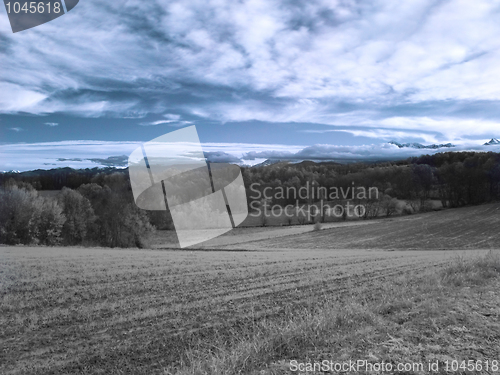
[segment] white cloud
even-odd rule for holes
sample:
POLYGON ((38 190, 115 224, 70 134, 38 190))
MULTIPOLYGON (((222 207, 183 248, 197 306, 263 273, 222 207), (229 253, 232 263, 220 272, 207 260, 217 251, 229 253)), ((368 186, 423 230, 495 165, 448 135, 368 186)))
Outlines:
POLYGON ((496 152, 500 152, 500 146, 483 146, 481 142, 475 143, 465 143, 452 148, 431 149, 403 148, 388 143, 356 146, 320 145, 315 145, 307 147, 297 152, 271 150, 256 152, 249 152, 242 157, 250 160, 255 158, 264 159, 271 159, 290 160, 294 161, 301 160, 332 160, 342 162, 369 161, 394 160, 400 160, 415 156, 451 151, 471 151, 486 152, 491 151, 496 152))
POLYGON ((170 121, 179 121, 181 117, 180 115, 176 114, 165 114, 162 116, 166 118, 170 121))
POLYGON ((139 123, 139 125, 144 126, 155 126, 159 125, 168 124, 171 126, 178 127, 183 126, 188 124, 192 124, 192 122, 190 121, 181 121, 181 116, 178 114, 164 114, 163 117, 167 119, 165 120, 161 119, 156 121, 146 122, 139 123))
POLYGON ((18 84, 14 84, 6 82, 0 82, 0 110, 5 113, 17 112, 25 110, 29 112, 32 107, 37 105, 48 96, 38 92, 36 88, 25 88, 18 84))
POLYGON ((168 124, 171 126, 179 127, 182 126, 190 124, 192 124, 192 122, 188 121, 165 120, 159 120, 157 121, 149 122, 145 122, 139 123, 139 125, 144 126, 155 126, 164 124, 168 124))
MULTIPOLYGON (((11 144, 3 144, 0 150, 0 171, 17 170, 24 171, 38 169, 49 169, 68 166, 74 168, 91 168, 104 165, 92 161, 91 159, 104 159, 124 155, 128 155, 141 144, 137 142, 84 141, 64 141, 60 142, 23 143, 11 144)), ((299 151, 305 146, 274 145, 233 143, 202 143, 203 151, 216 155, 226 154, 232 156, 231 160, 238 159, 246 153, 251 152, 259 152, 271 149, 282 151, 288 150, 299 151)), ((254 164, 253 160, 247 163, 254 164)))
POLYGON ((136 142, 117 142, 83 141, 65 141, 63 142, 25 143, 13 144, 4 144, 0 149, 0 170, 19 170, 21 171, 39 169, 49 169, 68 166, 74 168, 92 168, 100 165, 88 160, 94 158, 98 158, 105 159, 111 156, 123 155, 130 153, 140 145, 136 142), (71 160, 58 160, 60 159, 73 159, 71 160))
POLYGON ((144 126, 154 126, 164 124, 169 124, 175 121, 169 120, 159 120, 157 121, 149 122, 145 122, 139 123, 139 125, 144 126))
POLYGON ((468 119, 446 118, 434 117, 436 118, 424 117, 393 117, 382 120, 376 125, 386 127, 392 127, 396 129, 402 128, 407 129, 422 130, 426 129, 431 130, 438 131, 443 134, 446 134, 448 139, 453 140, 461 140, 463 134, 479 136, 485 134, 497 134, 500 130, 500 121, 494 121, 483 119, 468 119))
POLYGON ((371 138, 387 140, 402 140, 406 139, 410 137, 424 140, 424 142, 431 143, 437 143, 440 141, 436 139, 436 135, 421 132, 407 131, 401 131, 389 129, 365 129, 361 130, 349 129, 341 129, 337 128, 335 129, 311 130, 303 130, 303 132, 308 133, 315 133, 344 132, 357 136, 367 137, 371 138))
MULTIPOLYGON (((391 1, 377 0, 366 2, 319 0, 310 2, 228 1, 173 0, 107 2, 105 8, 98 0, 87 0, 66 16, 36 28, 12 35, 6 25, 6 14, 0 15, 5 48, 1 53, 0 88, 0 113, 26 112, 36 114, 64 112, 86 117, 112 115, 137 118, 181 109, 186 112, 219 121, 311 122, 334 125, 351 125, 439 132, 451 139, 497 132, 500 115, 493 113, 494 119, 479 115, 463 120, 456 114, 440 112, 406 115, 381 110, 386 106, 413 105, 435 101, 446 103, 457 101, 457 107, 466 108, 472 102, 481 103, 491 110, 500 98, 500 87, 494 78, 500 76, 500 18, 496 2, 459 0, 440 2, 425 0, 391 1), (335 103, 350 103, 357 106, 351 110, 340 110, 335 103)), ((179 115, 167 114, 165 118, 140 125, 181 124, 179 115)))

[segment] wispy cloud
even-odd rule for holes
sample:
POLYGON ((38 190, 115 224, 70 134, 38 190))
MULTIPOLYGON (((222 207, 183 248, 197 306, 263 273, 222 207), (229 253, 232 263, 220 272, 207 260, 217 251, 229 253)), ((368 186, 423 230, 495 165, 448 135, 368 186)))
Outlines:
POLYGON ((52 127, 58 126, 59 124, 60 123, 50 122, 46 122, 48 123, 43 123, 46 125, 52 127))
POLYGON ((149 122, 143 122, 139 123, 139 125, 144 126, 155 126, 165 124, 169 124, 169 126, 173 126, 178 127, 190 124, 193 122, 189 121, 181 121, 181 116, 177 114, 164 114, 163 117, 167 119, 162 119, 158 120, 149 122))
POLYGON ((23 129, 19 127, 13 127, 8 129, 16 132, 24 131, 23 130, 23 129))
POLYGON ((163 117, 164 117, 171 121, 179 121, 181 117, 179 114, 164 114, 163 117))
POLYGON ((419 139, 429 143, 435 143, 439 142, 436 134, 421 132, 416 132, 412 130, 380 129, 374 128, 354 129, 335 127, 331 127, 330 129, 326 128, 322 129, 311 129, 301 130, 305 133, 317 133, 319 134, 337 132, 345 132, 353 135, 383 140, 402 140, 410 138, 419 139))
POLYGON ((175 121, 169 120, 159 120, 157 121, 149 122, 145 122, 139 123, 139 125, 144 126, 154 126, 164 124, 169 124, 175 121))
POLYGON ((188 121, 165 120, 159 120, 157 121, 149 122, 145 122, 139 123, 139 125, 144 126, 155 126, 165 124, 169 124, 169 126, 173 126, 178 127, 190 124, 192 124, 192 122, 188 121))
MULTIPOLYGON (((66 17, 20 34, 11 34, 5 12, 0 14, 0 51, 2 66, 0 73, 0 113, 11 114, 23 112, 33 114, 69 113, 81 117, 111 116, 129 118, 159 118, 141 122, 142 126, 168 125, 179 126, 185 124, 174 112, 184 113, 212 121, 223 122, 258 120, 270 123, 289 122, 357 126, 400 130, 408 129, 423 135, 438 131, 436 137, 453 140, 469 136, 496 135, 500 121, 500 86, 493 77, 500 76, 500 14, 495 3, 488 0, 469 1, 465 0, 351 1, 230 1, 164 0, 113 2, 87 0, 66 17)), ((354 129, 351 134, 369 136, 389 134, 387 130, 374 131, 354 129)))

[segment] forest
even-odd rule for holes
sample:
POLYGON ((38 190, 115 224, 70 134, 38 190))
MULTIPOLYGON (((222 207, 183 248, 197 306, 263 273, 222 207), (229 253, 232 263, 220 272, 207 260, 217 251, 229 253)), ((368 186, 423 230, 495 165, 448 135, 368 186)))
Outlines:
MULTIPOLYGON (((0 244, 79 245, 117 247, 147 247, 146 236, 150 231, 175 229, 168 211, 143 211, 134 204, 127 169, 107 168, 80 169, 61 168, 50 170, 40 170, 18 173, 0 173, 0 244)), ((332 162, 317 162, 307 161, 296 163, 280 162, 266 166, 242 167, 242 173, 247 191, 248 204, 250 208, 256 194, 249 188, 265 190, 273 197, 270 204, 284 206, 298 203, 314 203, 311 198, 283 197, 271 192, 288 187, 298 189, 305 186, 346 189, 352 186, 378 189, 381 193, 376 200, 372 197, 364 203, 368 209, 364 219, 378 217, 382 211, 388 216, 394 214, 409 214, 429 210, 429 200, 439 200, 445 209, 469 205, 475 205, 500 199, 500 153, 446 152, 393 162, 341 164, 332 162), (395 200, 406 201, 411 208, 399 213, 395 208, 395 200)))

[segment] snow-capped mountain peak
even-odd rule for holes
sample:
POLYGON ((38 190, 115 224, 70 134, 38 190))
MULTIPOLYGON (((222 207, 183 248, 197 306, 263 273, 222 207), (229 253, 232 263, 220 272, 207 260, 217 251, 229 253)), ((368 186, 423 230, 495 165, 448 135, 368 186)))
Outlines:
POLYGON ((406 143, 402 144, 394 141, 392 141, 388 143, 395 145, 400 148, 407 148, 426 149, 430 149, 449 148, 454 147, 456 146, 450 143, 445 144, 441 144, 423 145, 419 143, 406 143))
POLYGON ((484 145, 486 146, 491 145, 495 145, 500 144, 500 140, 496 139, 497 138, 492 138, 490 141, 485 143, 484 145))

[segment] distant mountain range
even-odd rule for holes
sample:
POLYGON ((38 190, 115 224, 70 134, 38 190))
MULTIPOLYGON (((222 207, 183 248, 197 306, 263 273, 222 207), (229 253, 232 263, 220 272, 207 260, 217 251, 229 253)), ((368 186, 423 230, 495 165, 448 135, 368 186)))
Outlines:
POLYGON ((449 148, 456 147, 456 145, 449 143, 445 144, 441 144, 423 145, 419 143, 406 143, 402 144, 394 141, 389 142, 389 144, 392 144, 397 146, 400 148, 407 148, 426 149, 430 149, 449 148))
MULTIPOLYGON (((450 143, 442 144, 437 144, 425 145, 418 143, 406 143, 402 144, 394 141, 390 141, 389 144, 392 144, 397 146, 400 148, 405 148, 426 149, 430 149, 449 148, 456 147, 456 145, 450 143)), ((487 146, 492 145, 498 145, 500 144, 500 140, 496 139, 497 138, 492 138, 491 140, 483 144, 483 145, 487 146)))
MULTIPOLYGON (((394 141, 387 142, 396 146, 401 149, 405 148, 422 149, 445 149, 457 147, 457 145, 451 143, 441 144, 436 144, 424 145, 420 143, 401 143, 394 141)), ((267 166, 279 163, 290 163, 292 164, 304 162, 304 160, 288 160, 272 159, 268 159, 263 162, 252 166, 253 168, 267 166)), ((484 146, 496 145, 500 145, 500 140, 493 138, 488 142, 484 143, 484 146)), ((376 159, 372 160, 376 162, 376 159)), ((355 161, 360 161, 358 160, 352 160, 355 161)), ((317 163, 316 161, 313 162, 317 163)))
POLYGON ((485 146, 493 145, 497 145, 500 144, 500 141, 498 139, 494 138, 493 138, 488 142, 484 143, 485 146))

